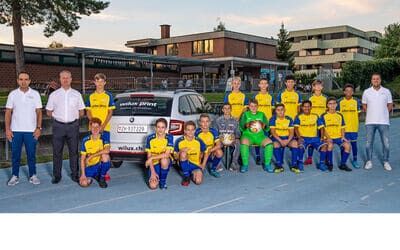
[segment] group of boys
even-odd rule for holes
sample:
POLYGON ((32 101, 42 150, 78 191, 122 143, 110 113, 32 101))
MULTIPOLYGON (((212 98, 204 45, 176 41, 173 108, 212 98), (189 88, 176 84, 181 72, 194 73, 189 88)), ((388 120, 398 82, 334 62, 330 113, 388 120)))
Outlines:
MULTIPOLYGON (((309 100, 302 101, 302 96, 295 89, 295 78, 290 75, 285 78, 286 88, 277 95, 276 102, 268 91, 268 79, 259 80, 259 91, 250 101, 240 89, 240 78, 234 78, 232 82, 232 91, 226 93, 222 109, 223 115, 217 118, 211 126, 210 116, 204 113, 200 116, 198 129, 193 121, 185 122, 184 129, 184 135, 176 141, 175 145, 164 143, 166 149, 171 151, 161 159, 167 159, 170 165, 173 156, 182 170, 183 175, 182 186, 189 185, 191 177, 194 183, 201 184, 203 177, 203 171, 207 169, 212 176, 220 178, 219 165, 224 155, 223 147, 233 147, 232 162, 229 169, 243 173, 248 172, 249 164, 250 147, 254 146, 256 164, 261 166, 260 148, 263 148, 263 169, 270 173, 283 173, 284 153, 285 148, 290 148, 291 154, 289 169, 296 174, 304 171, 304 165, 312 165, 312 157, 314 149, 319 152, 319 161, 316 165, 320 171, 333 171, 333 149, 335 144, 340 147, 341 157, 338 169, 345 171, 353 171, 346 164, 351 151, 353 152, 352 167, 359 168, 357 161, 357 147, 358 117, 360 110, 360 103, 358 99, 353 97, 354 87, 349 84, 344 87, 344 97, 338 101, 334 98, 327 98, 322 93, 323 83, 317 79, 312 83, 313 93, 309 100), (307 160, 303 163, 303 158, 306 150, 308 150, 307 160), (275 168, 271 165, 272 155, 275 159, 275 168)), ((166 188, 165 177, 159 187, 166 188)), ((151 152, 153 148, 147 143, 146 151, 151 152)), ((157 184, 150 187, 156 188, 157 184)))

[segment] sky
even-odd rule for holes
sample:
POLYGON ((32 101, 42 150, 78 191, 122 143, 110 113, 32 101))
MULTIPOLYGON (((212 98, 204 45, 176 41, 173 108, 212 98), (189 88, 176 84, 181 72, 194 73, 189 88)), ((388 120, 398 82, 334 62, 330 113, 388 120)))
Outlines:
MULTIPOLYGON (((83 16, 80 22, 80 29, 74 32, 71 38, 59 32, 47 39, 43 34, 43 25, 35 25, 23 28, 25 45, 46 47, 53 41, 61 42, 66 46, 75 46, 130 51, 125 45, 126 41, 145 38, 160 38, 160 24, 171 24, 171 36, 173 36, 212 31, 221 19, 225 24, 228 30, 268 37, 276 37, 282 21, 288 31, 292 30, 342 25, 349 25, 366 31, 371 30, 384 31, 384 27, 391 23, 400 22, 400 0, 326 0, 312 1, 308 0, 298 1, 238 0, 203 0, 199 1, 187 0, 153 0, 149 1, 123 0, 110 0, 110 6, 100 14, 89 16, 83 16)), ((13 36, 11 27, 0 25, 0 43, 13 43, 13 36)))

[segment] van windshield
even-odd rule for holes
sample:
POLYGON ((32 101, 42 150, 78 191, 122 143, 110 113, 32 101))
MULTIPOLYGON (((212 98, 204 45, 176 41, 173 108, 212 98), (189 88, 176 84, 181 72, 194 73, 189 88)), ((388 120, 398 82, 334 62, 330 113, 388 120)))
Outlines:
POLYGON ((136 96, 127 97, 115 98, 116 108, 113 113, 113 116, 129 116, 133 115, 140 116, 170 116, 171 114, 172 102, 172 98, 165 97, 145 96, 140 96, 134 95, 136 96))

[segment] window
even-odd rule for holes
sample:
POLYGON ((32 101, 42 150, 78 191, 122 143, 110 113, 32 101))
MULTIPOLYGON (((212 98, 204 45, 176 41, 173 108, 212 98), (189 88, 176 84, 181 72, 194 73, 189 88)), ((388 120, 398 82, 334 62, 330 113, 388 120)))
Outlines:
POLYGON ((358 48, 349 48, 348 47, 347 52, 356 53, 358 52, 358 48))
POLYGON ((246 56, 249 57, 255 57, 256 55, 256 44, 252 42, 248 42, 247 45, 246 52, 246 56))
POLYGON ((311 53, 312 56, 316 56, 321 55, 321 51, 319 50, 312 50, 311 53))
POLYGON ((325 50, 325 55, 332 55, 334 52, 333 48, 330 48, 325 50))
POLYGON ((192 114, 199 114, 203 112, 204 112, 203 104, 202 103, 197 96, 198 95, 189 95, 188 98, 191 102, 193 104, 192 109, 192 114))
POLYGON ((182 115, 187 115, 191 114, 191 109, 188 101, 186 97, 187 96, 183 96, 179 98, 179 107, 178 109, 179 113, 184 114, 182 115))
POLYGON ((175 44, 168 44, 166 47, 166 55, 169 56, 174 56, 178 55, 178 44, 174 43, 175 44))
POLYGON ((307 56, 307 51, 305 50, 300 50, 299 52, 299 56, 302 57, 307 56))
POLYGON ((213 52, 213 40, 200 40, 198 41, 194 41, 193 44, 192 53, 193 55, 197 55, 212 54, 213 52))

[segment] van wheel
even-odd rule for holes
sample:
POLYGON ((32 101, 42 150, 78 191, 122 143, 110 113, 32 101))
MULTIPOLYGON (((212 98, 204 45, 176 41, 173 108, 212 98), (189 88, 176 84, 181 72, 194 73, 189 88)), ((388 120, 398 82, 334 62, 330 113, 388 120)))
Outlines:
POLYGON ((112 167, 114 168, 118 168, 122 165, 123 161, 118 161, 112 160, 112 167))

